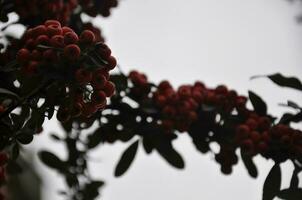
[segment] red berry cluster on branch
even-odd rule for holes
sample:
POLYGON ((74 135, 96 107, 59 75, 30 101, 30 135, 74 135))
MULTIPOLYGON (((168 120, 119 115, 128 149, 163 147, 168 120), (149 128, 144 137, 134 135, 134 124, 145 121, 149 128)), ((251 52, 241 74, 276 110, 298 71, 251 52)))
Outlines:
POLYGON ((83 23, 83 28, 84 30, 88 30, 92 31, 95 35, 95 41, 98 42, 105 42, 105 40, 102 35, 102 33, 100 29, 96 27, 94 27, 92 23, 85 23, 84 25, 83 23))
POLYGON ((150 86, 148 82, 147 76, 144 74, 134 70, 129 73, 129 80, 132 82, 133 86, 132 88, 131 86, 131 93, 136 99, 141 100, 148 98, 148 95, 150 91, 150 86))
POLYGON ((118 5, 118 0, 79 0, 79 4, 81 5, 84 12, 93 17, 95 17, 99 14, 105 17, 107 17, 110 15, 111 9, 111 8, 119 6, 118 5))
POLYGON ((156 104, 161 111, 162 117, 163 117, 161 126, 168 132, 175 129, 181 132, 187 131, 192 123, 198 118, 197 111, 199 104, 200 99, 196 96, 194 96, 195 92, 200 91, 200 84, 195 84, 194 86, 188 85, 184 85, 179 87, 177 91, 172 88, 171 84, 167 81, 162 81, 158 86, 158 90, 153 93, 153 97, 156 104))
POLYGON ((249 155, 253 156, 259 153, 263 155, 264 157, 271 158, 276 161, 282 162, 289 158, 297 159, 301 160, 302 156, 302 132, 298 130, 293 129, 286 125, 281 124, 273 126, 271 126, 271 121, 266 117, 260 117, 253 113, 246 121, 245 123, 238 126, 236 133, 236 139, 243 150, 249 155))
POLYGON ((44 24, 28 30, 24 36, 24 47, 17 52, 17 60, 21 67, 21 71, 24 75, 45 78, 50 78, 63 82, 62 90, 66 91, 66 97, 62 98, 62 102, 69 102, 60 105, 57 116, 59 120, 64 122, 73 117, 83 116, 88 117, 97 111, 104 108, 106 104, 106 97, 110 97, 114 94, 115 88, 114 84, 109 81, 109 71, 113 69, 116 65, 116 59, 111 55, 111 51, 107 45, 97 42, 94 33, 88 30, 84 30, 79 37, 73 30, 66 26, 62 27, 58 21, 52 20, 48 20, 44 24))
MULTIPOLYGON (((221 171, 226 174, 232 173, 232 166, 239 162, 235 150, 239 147, 245 155, 252 157, 259 154, 267 158, 270 158, 277 162, 282 162, 288 159, 302 159, 302 132, 291 128, 287 125, 273 125, 272 119, 268 116, 260 116, 254 111, 247 108, 246 104, 248 99, 247 97, 238 95, 236 91, 230 90, 225 86, 221 85, 213 89, 206 87, 202 82, 197 82, 193 85, 182 85, 176 91, 168 81, 163 81, 157 86, 152 86, 145 75, 136 71, 133 71, 128 75, 133 85, 131 88, 131 93, 138 101, 148 101, 145 99, 152 99, 154 105, 159 111, 158 121, 160 125, 165 131, 170 133, 176 130, 180 132, 190 131, 193 125, 204 123, 207 131, 213 132, 212 136, 206 135, 203 137, 199 137, 204 147, 204 152, 208 151, 209 143, 215 141, 219 143, 221 148, 220 153, 216 155, 216 160, 221 166, 221 171), (214 126, 220 126, 225 130, 224 123, 218 124, 222 121, 228 120, 230 116, 237 118, 237 121, 227 122, 228 136, 221 136, 214 126), (204 116, 209 108, 215 115, 219 114, 221 119, 217 122, 215 117, 208 117, 204 116), (226 137, 231 137, 227 140, 226 141, 226 137), (216 131, 218 135, 215 135, 216 131)), ((198 125, 199 129, 203 127, 198 125)))
POLYGON ((71 15, 78 4, 77 0, 14 0, 14 9, 19 16, 21 21, 29 24, 33 21, 41 20, 42 21, 51 19, 60 21, 62 24, 66 24, 69 22, 70 18, 71 15))

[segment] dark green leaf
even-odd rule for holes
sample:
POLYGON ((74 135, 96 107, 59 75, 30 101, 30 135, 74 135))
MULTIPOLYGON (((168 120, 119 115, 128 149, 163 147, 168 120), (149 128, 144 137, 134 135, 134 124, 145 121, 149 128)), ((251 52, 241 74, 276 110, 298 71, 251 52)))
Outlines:
POLYGON ((167 146, 162 146, 161 148, 157 148, 157 149, 159 153, 168 163, 174 167, 179 169, 183 169, 185 166, 185 164, 180 154, 170 145, 165 145, 167 146))
POLYGON ((127 77, 126 77, 123 75, 112 75, 111 74, 110 79, 115 85, 116 89, 118 92, 122 91, 126 89, 128 85, 127 77))
POLYGON ((62 171, 65 167, 65 163, 61 160, 55 155, 52 153, 46 151, 42 151, 38 153, 40 160, 46 165, 51 168, 58 169, 56 170, 62 171))
POLYGON ((265 76, 255 76, 251 78, 267 77, 276 84, 282 87, 287 87, 299 90, 302 90, 302 84, 300 80, 298 78, 294 77, 286 77, 279 73, 274 74, 265 76))
POLYGON ((58 141, 62 140, 61 139, 60 137, 54 134, 51 134, 50 136, 53 140, 58 141))
POLYGON ((11 151, 12 155, 12 158, 14 161, 17 157, 18 158, 20 151, 20 146, 18 144, 14 144, 12 148, 12 153, 11 151))
POLYGON ((301 200, 302 198, 302 188, 291 188, 293 189, 289 188, 291 189, 285 189, 281 191, 278 193, 278 197, 285 200, 301 200))
POLYGON ((251 177, 256 178, 258 175, 258 171, 256 166, 253 161, 251 156, 248 155, 241 151, 241 156, 244 164, 248 172, 251 177))
POLYGON ((70 188, 79 184, 79 183, 78 179, 76 175, 68 174, 67 174, 65 178, 67 179, 65 179, 67 184, 70 188))
POLYGON ((19 96, 15 93, 4 88, 0 88, 0 94, 3 94, 15 97, 15 98, 19 99, 19 96))
POLYGON ((31 143, 34 137, 33 134, 34 134, 33 130, 24 130, 22 133, 17 136, 17 139, 20 143, 25 145, 31 143))
POLYGON ((299 182, 299 177, 298 176, 299 170, 295 169, 293 172, 291 179, 290 186, 290 188, 298 188, 299 182))
POLYGON ((146 153, 149 154, 151 153, 154 147, 152 143, 151 138, 147 137, 143 137, 143 146, 145 150, 146 153))
POLYGON ((10 160, 7 164, 6 168, 8 173, 11 174, 17 174, 22 172, 22 168, 21 167, 16 161, 10 160))
POLYGON ((117 176, 117 177, 122 175, 127 171, 134 159, 138 148, 139 142, 138 140, 137 140, 126 149, 120 159, 115 170, 115 176, 117 176))
POLYGON ((263 200, 273 200, 275 196, 279 193, 281 185, 281 170, 280 165, 276 163, 272 168, 266 178, 263 188, 263 200))
POLYGON ((266 115, 267 113, 267 106, 266 104, 258 95, 251 91, 249 91, 249 99, 250 99, 256 113, 260 115, 266 115))

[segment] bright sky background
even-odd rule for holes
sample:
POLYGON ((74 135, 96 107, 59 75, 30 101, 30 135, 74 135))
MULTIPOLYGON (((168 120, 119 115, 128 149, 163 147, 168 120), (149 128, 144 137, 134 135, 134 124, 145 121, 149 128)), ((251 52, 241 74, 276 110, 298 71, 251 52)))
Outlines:
MULTIPOLYGON (((119 7, 114 10, 110 18, 98 18, 94 20, 95 24, 101 27, 108 43, 126 73, 131 69, 137 69, 147 74, 152 81, 158 82, 163 79, 169 79, 175 86, 185 83, 191 83, 196 80, 201 80, 211 87, 223 83, 245 95, 249 88, 261 95, 269 104, 269 112, 278 115, 285 110, 277 105, 290 99, 302 102, 302 95, 296 91, 284 89, 277 87, 265 79, 250 81, 249 78, 253 75, 281 72, 287 75, 294 75, 302 78, 302 25, 296 24, 295 17, 302 11, 301 6, 290 4, 284 0, 150 0, 121 0, 119 7)), ((114 168, 122 152, 130 144, 103 145, 91 154, 94 161, 91 168, 94 176, 104 179, 107 184, 102 193, 103 200, 210 200, 253 200, 260 199, 263 181, 273 163, 257 157, 256 162, 259 166, 260 176, 255 180, 249 177, 241 162, 235 167, 232 175, 228 176, 222 175, 218 165, 209 154, 203 155, 197 152, 185 133, 175 143, 176 149, 182 154, 186 164, 185 170, 180 171, 171 167, 155 153, 148 157, 141 148, 133 164, 128 172, 120 178, 113 178, 114 168)), ((57 189, 63 188, 62 181, 57 173, 44 167, 35 158, 34 162, 41 168, 41 173, 45 178, 44 200, 61 199, 56 196, 57 189)), ((31 149, 35 151, 42 148, 57 152, 64 158, 64 148, 50 140, 46 133, 35 138, 31 149)), ((292 169, 290 165, 284 165, 284 188, 289 182, 292 169)), ((47 133, 61 131, 53 120, 45 128, 47 133)))

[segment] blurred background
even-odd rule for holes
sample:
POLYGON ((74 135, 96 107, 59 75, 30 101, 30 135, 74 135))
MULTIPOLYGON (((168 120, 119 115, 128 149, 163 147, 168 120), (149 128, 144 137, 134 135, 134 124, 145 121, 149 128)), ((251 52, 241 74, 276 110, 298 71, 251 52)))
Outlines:
MULTIPOLYGON (((237 90, 240 94, 247 95, 248 90, 252 90, 261 96, 269 104, 269 112, 278 116, 287 109, 278 105, 290 99, 298 102, 302 100, 302 94, 290 89, 284 89, 276 86, 266 79, 250 80, 250 76, 280 72, 286 75, 293 75, 302 78, 302 24, 298 24, 296 19, 302 12, 302 5, 284 0, 168 0, 121 0, 118 8, 114 9, 111 17, 105 19, 100 17, 93 19, 93 23, 102 29, 103 34, 122 68, 127 73, 132 69, 136 69, 147 74, 150 80, 156 82, 165 79, 170 80, 174 86, 199 80, 203 81, 206 85, 214 87, 220 84, 225 84, 230 88, 237 90)), ((263 182, 273 163, 257 156, 255 160, 260 172, 257 179, 250 178, 241 162, 235 166, 232 174, 228 176, 221 174, 219 166, 210 154, 201 154, 197 152, 186 134, 182 134, 174 144, 176 149, 182 154, 186 164, 185 170, 177 170, 171 167, 155 153, 148 156, 141 149, 129 171, 120 178, 114 178, 113 174, 115 166, 122 152, 129 144, 117 143, 113 145, 102 145, 90 154, 92 176, 104 180, 106 184, 101 193, 101 200, 152 200, 156 199, 191 200, 203 199, 208 200, 224 199, 247 200, 261 199, 263 182)), ((42 200, 65 199, 57 195, 58 190, 64 189, 64 182, 58 174, 42 165, 35 155, 31 161, 42 177, 42 200)), ((36 137, 34 141, 25 151, 29 154, 34 154, 41 149, 53 151, 62 157, 66 156, 64 147, 50 140, 48 133, 55 132, 60 134, 61 130, 54 120, 45 124, 44 133, 36 137)), ((288 162, 282 165, 283 171, 283 189, 288 185, 293 168, 288 162)), ((87 20, 91 20, 88 16, 82 16, 87 20)))

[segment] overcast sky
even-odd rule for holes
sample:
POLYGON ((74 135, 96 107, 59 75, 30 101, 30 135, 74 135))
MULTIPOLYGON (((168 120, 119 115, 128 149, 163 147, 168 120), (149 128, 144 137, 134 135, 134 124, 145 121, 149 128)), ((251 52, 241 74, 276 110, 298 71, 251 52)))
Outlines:
MULTIPOLYGON (((131 69, 137 69, 147 74, 152 81, 158 82, 163 79, 169 79, 175 86, 185 83, 191 83, 196 80, 201 80, 211 87, 223 83, 245 95, 249 89, 259 93, 269 104, 269 112, 279 116, 284 110, 276 104, 290 99, 302 102, 302 95, 293 90, 287 90, 277 87, 265 79, 250 81, 249 78, 253 75, 281 72, 287 75, 294 75, 302 78, 302 25, 296 23, 295 18, 302 9, 299 5, 290 4, 284 0, 121 0, 119 7, 114 10, 110 18, 98 18, 94 20, 95 24, 101 27, 108 43, 123 69, 127 72, 131 69)), ((198 154, 187 135, 183 134, 175 143, 176 149, 182 154, 186 164, 186 169, 181 171, 171 167, 155 153, 148 157, 141 148, 129 171, 120 178, 113 178, 114 167, 123 151, 129 144, 116 144, 112 146, 104 145, 90 155, 95 161, 91 169, 94 175, 105 180, 107 184, 102 193, 103 200, 217 200, 225 199, 246 200, 260 200, 263 181, 273 163, 257 157, 256 162, 260 167, 260 176, 255 180, 250 178, 241 163, 235 167, 232 175, 226 176, 220 173, 219 165, 208 155, 198 154)), ((46 178, 44 200, 60 199, 56 197, 56 190, 63 187, 62 181, 56 173, 44 167, 41 171, 46 178)), ((45 134, 35 138, 34 144, 31 149, 47 148, 56 152, 65 151, 62 147, 51 142, 45 134)), ((283 187, 288 185, 292 167, 288 164, 283 167, 285 180, 283 187)), ((49 122, 46 128, 46 132, 59 131, 58 126, 53 122, 49 122)))

